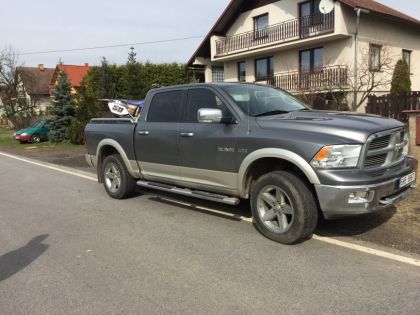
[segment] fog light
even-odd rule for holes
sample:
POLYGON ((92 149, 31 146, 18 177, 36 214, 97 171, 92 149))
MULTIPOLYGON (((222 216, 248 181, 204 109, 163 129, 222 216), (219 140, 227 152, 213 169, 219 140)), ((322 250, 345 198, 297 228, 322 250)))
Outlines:
POLYGON ((357 191, 350 193, 348 196, 348 203, 367 203, 372 201, 373 197, 373 192, 367 191, 357 191))

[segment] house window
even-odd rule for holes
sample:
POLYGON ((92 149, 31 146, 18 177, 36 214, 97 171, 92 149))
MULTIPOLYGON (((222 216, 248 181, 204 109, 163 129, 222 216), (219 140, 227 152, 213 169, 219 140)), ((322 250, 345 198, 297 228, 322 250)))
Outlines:
POLYGON ((300 71, 303 72, 311 72, 318 71, 322 70, 323 66, 323 47, 319 47, 321 48, 317 48, 306 50, 304 50, 300 51, 300 57, 299 55, 300 63, 300 71))
POLYGON ((241 82, 245 82, 246 80, 246 65, 244 61, 240 62, 238 62, 238 81, 241 82))
POLYGON ((322 24, 323 20, 323 15, 319 8, 320 6, 320 0, 312 0, 304 2, 303 2, 299 4, 299 13, 300 17, 302 20, 303 24, 308 26, 311 25, 315 25, 322 24))
POLYGON ((403 60, 407 62, 409 69, 410 71, 411 69, 411 53, 413 53, 409 50, 403 50, 402 53, 403 60))
POLYGON ((256 59, 255 62, 255 71, 256 81, 261 81, 266 80, 271 77, 273 76, 274 72, 273 57, 268 57, 266 58, 256 59))
POLYGON ((381 59, 381 46, 372 44, 370 46, 370 51, 369 56, 370 56, 369 60, 370 68, 371 71, 380 71, 381 59))
POLYGON ((213 66, 212 69, 212 82, 224 82, 224 67, 217 66, 213 66))
POLYGON ((268 35, 269 18, 268 13, 255 17, 254 18, 254 36, 256 39, 269 36, 268 35))

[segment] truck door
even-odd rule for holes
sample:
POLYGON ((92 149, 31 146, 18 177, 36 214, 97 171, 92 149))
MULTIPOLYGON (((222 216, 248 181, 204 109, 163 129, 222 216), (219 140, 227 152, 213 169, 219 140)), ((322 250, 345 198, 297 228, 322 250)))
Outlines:
POLYGON ((178 179, 180 175, 179 170, 178 137, 179 122, 181 110, 181 105, 183 97, 183 90, 172 90, 155 93, 152 97, 146 114, 137 125, 134 138, 136 154, 142 173, 147 179, 154 179, 158 180, 167 179, 178 179))
POLYGON ((211 89, 202 87, 189 89, 179 129, 180 133, 179 141, 180 169, 182 180, 188 183, 200 184, 205 190, 206 186, 211 186, 217 188, 230 189, 236 186, 237 171, 235 165, 237 150, 237 146, 236 133, 238 129, 238 124, 208 123, 199 123, 197 119, 197 113, 200 108, 214 108, 221 109, 224 115, 232 115, 218 94, 211 89))

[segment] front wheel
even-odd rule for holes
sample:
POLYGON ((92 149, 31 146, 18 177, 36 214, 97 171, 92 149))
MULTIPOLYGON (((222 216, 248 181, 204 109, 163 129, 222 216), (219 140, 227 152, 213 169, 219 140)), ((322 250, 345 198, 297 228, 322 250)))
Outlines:
POLYGON ((314 195, 304 182, 295 175, 291 173, 283 171, 275 171, 267 174, 261 177, 254 185, 251 192, 251 208, 255 224, 258 230, 265 236, 270 239, 283 244, 292 244, 304 239, 312 234, 316 226, 318 219, 318 211, 314 195))
POLYGON ((32 143, 40 143, 41 139, 40 135, 36 134, 35 134, 31 136, 30 141, 32 143))
POLYGON ((121 155, 110 155, 105 158, 102 165, 102 176, 105 189, 109 196, 115 199, 123 199, 129 197, 134 193, 136 185, 135 181, 128 172, 120 156, 121 155))

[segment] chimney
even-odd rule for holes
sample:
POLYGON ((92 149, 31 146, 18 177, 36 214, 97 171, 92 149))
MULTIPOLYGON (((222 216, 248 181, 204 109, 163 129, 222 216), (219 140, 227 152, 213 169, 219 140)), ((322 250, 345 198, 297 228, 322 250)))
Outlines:
POLYGON ((87 67, 90 65, 88 63, 84 63, 84 66, 87 67))
POLYGON ((40 71, 44 71, 44 64, 38 64, 38 68, 40 71))

